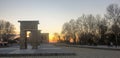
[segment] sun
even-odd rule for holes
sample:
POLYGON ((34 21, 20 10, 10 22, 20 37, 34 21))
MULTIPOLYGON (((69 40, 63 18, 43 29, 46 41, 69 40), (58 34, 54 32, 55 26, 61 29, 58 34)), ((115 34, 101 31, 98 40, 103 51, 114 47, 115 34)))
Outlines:
POLYGON ((52 43, 54 42, 53 37, 55 36, 53 34, 49 34, 49 42, 52 43))
POLYGON ((57 41, 54 35, 54 34, 51 33, 49 36, 49 43, 57 43, 57 41))

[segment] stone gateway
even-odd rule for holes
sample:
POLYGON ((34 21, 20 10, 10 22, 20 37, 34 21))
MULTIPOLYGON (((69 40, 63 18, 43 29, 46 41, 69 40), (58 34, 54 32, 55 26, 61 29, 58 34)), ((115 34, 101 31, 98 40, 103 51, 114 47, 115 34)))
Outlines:
POLYGON ((38 30, 38 24, 39 24, 39 21, 17 21, 20 22, 20 49, 27 49, 27 31, 30 31, 31 32, 30 38, 29 38, 30 42, 29 42, 32 47, 32 49, 37 49, 38 48, 38 46, 40 43, 44 43, 45 42, 45 43, 48 43, 49 42, 49 33, 43 33, 43 34, 41 32, 40 30, 38 30), (43 34, 45 34, 43 35, 43 34), (44 39, 44 40, 43 40, 44 39))

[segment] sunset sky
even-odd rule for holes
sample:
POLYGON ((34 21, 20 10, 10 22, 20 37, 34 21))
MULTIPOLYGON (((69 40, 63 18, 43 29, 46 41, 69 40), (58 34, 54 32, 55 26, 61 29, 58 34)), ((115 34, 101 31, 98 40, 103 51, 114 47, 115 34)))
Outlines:
POLYGON ((17 32, 19 32, 19 25, 18 20, 39 20, 40 24, 38 26, 40 30, 41 28, 42 32, 46 32, 51 34, 55 32, 56 32, 60 33, 62 28, 63 23, 67 22, 68 21, 71 19, 76 19, 83 14, 95 14, 93 15, 98 14, 103 15, 105 13, 106 9, 107 6, 112 3, 120 4, 120 0, 0 0, 0 19, 6 20, 9 21, 15 25, 17 32))

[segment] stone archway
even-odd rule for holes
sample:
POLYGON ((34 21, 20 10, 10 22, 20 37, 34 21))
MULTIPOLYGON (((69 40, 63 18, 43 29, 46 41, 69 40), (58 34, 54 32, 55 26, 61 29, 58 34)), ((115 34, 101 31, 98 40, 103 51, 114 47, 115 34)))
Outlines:
POLYGON ((32 47, 32 49, 37 49, 38 45, 38 40, 37 42, 38 36, 38 27, 39 21, 17 21, 20 22, 20 49, 27 49, 27 44, 26 33, 27 31, 31 31, 32 36, 31 34, 31 36, 30 43, 32 47))

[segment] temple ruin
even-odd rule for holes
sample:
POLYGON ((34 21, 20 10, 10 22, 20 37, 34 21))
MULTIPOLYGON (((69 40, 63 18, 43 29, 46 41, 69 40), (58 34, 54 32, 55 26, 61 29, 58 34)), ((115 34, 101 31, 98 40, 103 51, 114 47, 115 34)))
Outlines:
POLYGON ((49 41, 49 33, 41 33, 41 30, 38 30, 38 27, 39 21, 17 21, 20 22, 20 49, 27 49, 27 42, 28 44, 27 35, 27 31, 28 31, 32 32, 30 34, 29 42, 32 47, 32 49, 36 49, 39 47, 37 46, 41 44, 39 43, 48 43, 49 41))

